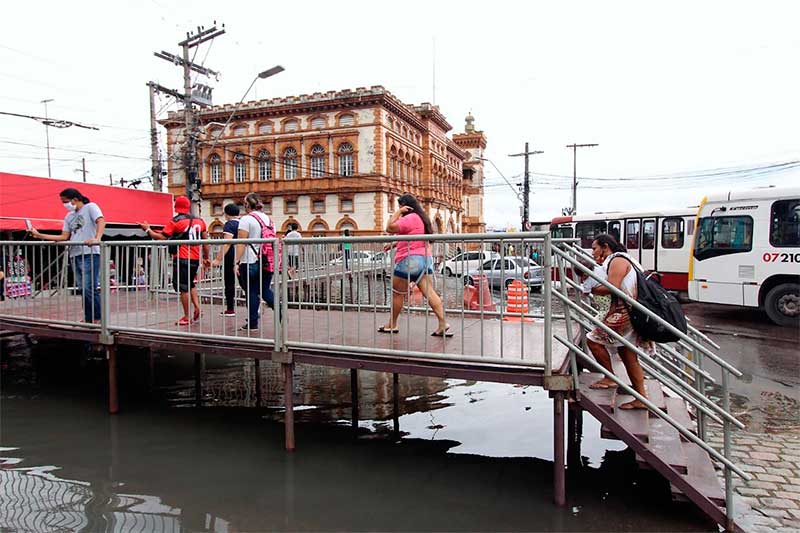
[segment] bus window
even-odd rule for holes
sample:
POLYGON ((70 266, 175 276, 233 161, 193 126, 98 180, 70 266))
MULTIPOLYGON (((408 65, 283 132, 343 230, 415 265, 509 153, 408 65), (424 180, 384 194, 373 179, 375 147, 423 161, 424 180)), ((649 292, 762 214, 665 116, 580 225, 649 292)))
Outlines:
POLYGON ((601 234, 606 232, 606 223, 603 221, 594 221, 590 222, 578 222, 576 225, 576 237, 580 239, 580 247, 586 249, 591 248, 593 242, 597 235, 601 234))
POLYGON ((629 250, 634 250, 639 248, 639 221, 627 221, 626 226, 626 240, 625 247, 629 250))
POLYGON ((621 221, 612 221, 608 223, 608 233, 612 236, 619 242, 622 240, 620 238, 621 234, 621 221))
POLYGON ((556 227, 551 230, 552 237, 557 239, 560 238, 573 238, 573 228, 569 225, 561 225, 556 227))
POLYGON ((684 244, 684 218, 666 218, 662 221, 661 240, 661 244, 663 248, 671 249, 682 248, 684 244))
POLYGON ((727 216, 723 217, 705 217, 700 219, 697 229, 698 233, 695 243, 694 257, 699 261, 718 256, 736 253, 747 252, 752 249, 753 219, 749 216, 727 216))
POLYGON ((800 247, 800 199, 791 199, 773 202, 771 210, 770 243, 776 247, 800 247))
POLYGON ((642 249, 655 249, 655 238, 656 222, 653 220, 647 220, 643 222, 642 243, 642 249))
POLYGON ((695 220, 694 218, 690 218, 689 220, 688 218, 687 229, 686 233, 689 237, 694 235, 695 225, 695 220))

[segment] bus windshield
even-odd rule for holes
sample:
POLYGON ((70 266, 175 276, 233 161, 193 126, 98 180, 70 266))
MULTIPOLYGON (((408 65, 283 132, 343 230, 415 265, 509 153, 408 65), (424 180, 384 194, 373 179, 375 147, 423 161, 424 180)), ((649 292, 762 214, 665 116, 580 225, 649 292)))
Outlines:
POLYGON ((700 261, 718 256, 746 252, 752 250, 753 219, 749 216, 724 216, 722 217, 705 217, 700 219, 695 242, 694 257, 700 261))

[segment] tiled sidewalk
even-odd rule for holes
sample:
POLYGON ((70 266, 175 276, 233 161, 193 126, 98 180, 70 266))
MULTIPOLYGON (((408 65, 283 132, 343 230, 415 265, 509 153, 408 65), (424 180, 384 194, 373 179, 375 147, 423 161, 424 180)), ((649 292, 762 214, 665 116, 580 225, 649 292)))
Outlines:
MULTIPOLYGON (((735 500, 735 513, 737 522, 745 531, 758 533, 763 532, 800 532, 800 432, 772 434, 766 433, 751 433, 742 431, 734 433, 731 454, 734 462, 753 477, 753 481, 745 482, 734 475, 734 486, 737 496, 735 500)), ((722 450, 722 435, 721 428, 714 428, 709 433, 710 442, 718 449, 722 450)))

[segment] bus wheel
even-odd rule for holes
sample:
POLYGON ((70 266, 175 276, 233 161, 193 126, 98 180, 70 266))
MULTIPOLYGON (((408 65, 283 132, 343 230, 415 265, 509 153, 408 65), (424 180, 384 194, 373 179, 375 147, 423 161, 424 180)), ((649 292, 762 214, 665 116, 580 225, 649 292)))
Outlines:
POLYGON ((769 318, 775 323, 782 326, 796 326, 800 325, 800 285, 792 283, 785 283, 773 287, 767 295, 765 299, 764 307, 769 318))

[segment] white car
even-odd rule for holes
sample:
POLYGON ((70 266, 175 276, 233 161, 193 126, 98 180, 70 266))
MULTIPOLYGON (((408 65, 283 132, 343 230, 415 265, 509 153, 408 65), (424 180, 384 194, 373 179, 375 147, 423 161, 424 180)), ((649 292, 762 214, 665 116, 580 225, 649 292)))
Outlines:
MULTIPOLYGON (((368 251, 360 250, 358 251, 350 251, 349 255, 348 266, 352 266, 354 263, 359 265, 368 266, 372 264, 373 253, 368 251)), ((336 265, 342 265, 344 262, 344 254, 340 254, 329 262, 329 265, 335 266, 336 265)))
POLYGON ((444 261, 441 267, 441 273, 449 277, 456 276, 461 276, 471 271, 476 270, 484 263, 492 259, 500 258, 500 253, 489 251, 466 251, 456 255, 448 260, 444 261))

